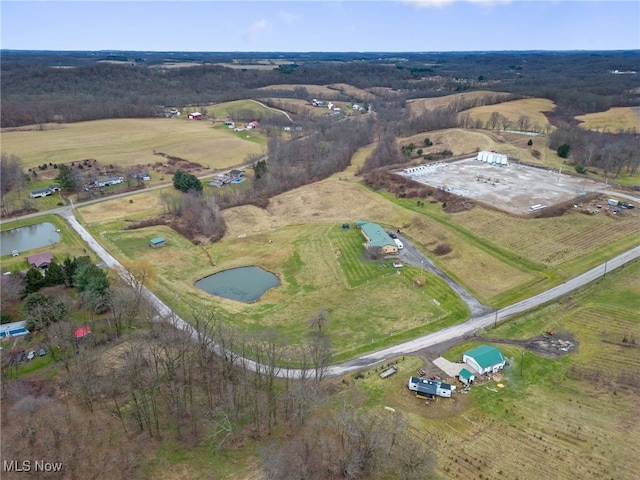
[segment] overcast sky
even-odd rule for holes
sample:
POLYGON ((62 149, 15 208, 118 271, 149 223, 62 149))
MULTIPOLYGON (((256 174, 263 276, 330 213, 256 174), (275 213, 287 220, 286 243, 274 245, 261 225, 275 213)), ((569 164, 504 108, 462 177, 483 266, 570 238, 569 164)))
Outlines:
POLYGON ((535 0, 531 1, 511 0, 389 0, 367 1, 357 0, 327 1, 287 0, 277 1, 180 1, 174 0, 124 1, 118 0, 96 1, 86 0, 64 1, 1 1, 1 48, 27 50, 219 51, 344 52, 348 51, 385 52, 516 50, 595 50, 640 49, 640 0, 535 0))

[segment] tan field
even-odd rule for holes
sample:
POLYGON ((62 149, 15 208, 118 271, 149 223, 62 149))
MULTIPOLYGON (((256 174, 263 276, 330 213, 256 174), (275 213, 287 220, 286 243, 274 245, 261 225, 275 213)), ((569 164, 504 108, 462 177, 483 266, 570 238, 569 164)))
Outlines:
POLYGON ((587 129, 603 132, 616 133, 620 131, 624 131, 631 130, 640 131, 640 107, 615 107, 603 112, 593 113, 575 117, 582 122, 580 126, 587 129))
POLYGON ((490 97, 494 98, 498 98, 502 97, 506 98, 510 95, 506 93, 487 91, 471 91, 473 92, 468 92, 449 95, 439 97, 415 99, 408 101, 408 104, 412 112, 416 114, 422 113, 423 111, 436 109, 449 106, 456 102, 463 102, 466 100, 482 99, 490 97))
POLYGON ((539 98, 531 98, 506 102, 495 105, 487 105, 473 108, 468 111, 474 120, 478 119, 485 123, 493 112, 497 112, 507 118, 511 123, 511 129, 517 129, 518 120, 522 116, 528 117, 530 122, 530 129, 536 125, 539 127, 536 131, 544 131, 551 126, 546 117, 542 112, 554 110, 555 106, 551 100, 539 98))
POLYGON ((293 84, 278 84, 258 88, 257 91, 272 90, 285 90, 292 91, 298 88, 305 88, 310 95, 315 96, 322 96, 327 98, 336 93, 334 89, 330 88, 327 86, 304 84, 299 85, 293 84))
POLYGON ((61 164, 94 158, 105 164, 111 164, 123 167, 139 164, 146 165, 166 160, 153 154, 154 150, 201 164, 207 168, 224 168, 239 164, 250 154, 261 154, 263 149, 260 143, 243 138, 224 128, 214 128, 210 122, 181 119, 154 118, 150 119, 116 119, 66 124, 61 128, 40 131, 36 130, 3 132, 1 136, 3 152, 19 156, 27 169, 46 163, 61 164))

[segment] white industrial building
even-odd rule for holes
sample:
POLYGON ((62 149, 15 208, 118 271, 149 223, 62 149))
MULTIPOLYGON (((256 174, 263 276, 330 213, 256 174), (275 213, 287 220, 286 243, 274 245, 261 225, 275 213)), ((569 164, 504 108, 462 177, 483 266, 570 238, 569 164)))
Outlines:
POLYGON ((509 166, 508 159, 508 155, 504 154, 500 154, 496 152, 480 151, 477 156, 476 159, 481 162, 501 166, 509 166))

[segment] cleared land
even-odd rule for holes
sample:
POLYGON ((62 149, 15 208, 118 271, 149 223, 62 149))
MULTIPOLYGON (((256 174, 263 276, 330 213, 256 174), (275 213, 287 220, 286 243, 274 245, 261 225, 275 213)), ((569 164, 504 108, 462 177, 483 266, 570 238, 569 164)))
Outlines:
POLYGON ((376 97, 372 93, 344 83, 337 83, 324 86, 320 85, 300 84, 302 85, 292 84, 280 84, 263 87, 256 89, 257 91, 270 90, 275 90, 294 91, 295 89, 304 88, 312 96, 317 96, 325 99, 329 99, 337 93, 353 96, 355 98, 367 100, 372 100, 376 97))
POLYGON ((581 127, 592 130, 603 132, 616 133, 620 131, 635 130, 640 131, 640 107, 614 107, 604 112, 600 112, 577 116, 576 119, 582 122, 581 127))
POLYGON ((518 214, 524 214, 532 211, 530 207, 537 205, 552 206, 569 200, 580 195, 604 190, 605 185, 585 178, 571 176, 552 171, 515 164, 504 166, 497 166, 481 162, 472 158, 449 163, 440 163, 428 165, 425 170, 414 173, 397 172, 399 174, 408 177, 418 182, 462 196, 470 198, 506 211, 518 214))
POLYGON ((546 117, 543 112, 554 110, 555 106, 551 100, 540 98, 531 98, 511 101, 502 103, 495 105, 488 105, 476 107, 468 110, 474 120, 478 119, 485 123, 493 112, 498 112, 509 120, 511 124, 511 128, 517 129, 518 121, 522 116, 529 118, 531 128, 537 125, 536 131, 544 131, 551 127, 546 117))
POLYGON ((198 163, 208 168, 225 168, 239 164, 250 154, 261 154, 263 150, 258 134, 252 133, 253 141, 237 135, 222 127, 214 128, 208 121, 190 121, 183 119, 118 119, 66 124, 61 128, 40 131, 36 130, 3 132, 1 136, 4 153, 19 155, 26 168, 33 168, 44 163, 62 164, 94 158, 105 164, 111 164, 123 167, 140 164, 151 165, 164 159, 152 154, 157 151, 198 163))
POLYGON ((428 331, 433 331, 463 319, 467 311, 443 281, 428 276, 427 286, 421 288, 415 287, 412 282, 419 274, 416 268, 392 269, 389 262, 372 262, 364 258, 361 233, 356 230, 342 230, 339 225, 317 222, 311 225, 291 226, 241 238, 228 238, 204 249, 191 244, 164 226, 130 231, 115 230, 116 225, 91 227, 93 234, 119 257, 127 260, 144 261, 154 265, 158 273, 160 294, 172 303, 179 299, 178 305, 203 306, 233 320, 233 324, 246 331, 261 331, 266 328, 275 329, 296 345, 309 333, 308 318, 322 307, 330 310, 330 321, 326 331, 339 355, 348 358, 362 349, 368 350, 428 331), (193 287, 194 281, 218 271, 254 263, 278 275, 282 286, 271 290, 257 303, 245 304, 209 295, 193 287), (149 249, 148 242, 153 235, 166 238, 167 246, 161 249, 149 249), (441 305, 434 304, 431 298, 439 298, 441 305))
MULTIPOLYGON (((461 102, 481 100, 489 98, 506 98, 510 95, 506 93, 487 91, 474 91, 472 92, 468 92, 438 97, 417 99, 409 100, 407 103, 409 107, 414 114, 419 114, 425 111, 443 107, 447 107, 456 102, 461 102)), ((491 105, 496 108, 500 107, 496 105, 491 105)))
MULTIPOLYGON (((507 322, 487 334, 493 337, 525 339, 551 331, 561 334, 570 334, 577 342, 577 349, 561 358, 551 359, 526 351, 521 366, 522 350, 517 347, 496 345, 512 362, 499 379, 474 386, 468 394, 456 392, 452 398, 425 403, 406 388, 407 377, 425 364, 415 358, 398 359, 399 374, 385 380, 379 378, 377 369, 364 371, 364 379, 354 381, 355 387, 345 394, 352 400, 365 397, 363 405, 383 414, 385 405, 391 406, 408 419, 415 435, 436 440, 437 472, 441 477, 467 480, 481 478, 608 478, 633 479, 637 472, 637 453, 640 449, 640 425, 637 421, 638 383, 635 373, 640 367, 640 306, 637 293, 640 288, 640 263, 636 262, 561 301, 507 322), (505 388, 495 388, 501 382, 505 388)), ((451 361, 459 361, 463 352, 479 344, 462 343, 445 354, 451 361)))

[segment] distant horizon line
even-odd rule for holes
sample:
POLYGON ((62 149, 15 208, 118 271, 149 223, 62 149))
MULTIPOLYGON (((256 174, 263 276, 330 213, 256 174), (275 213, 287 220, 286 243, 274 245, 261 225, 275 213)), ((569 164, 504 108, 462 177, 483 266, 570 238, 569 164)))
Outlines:
POLYGON ((593 49, 533 49, 511 50, 450 50, 416 51, 409 50, 397 51, 361 51, 357 50, 329 51, 316 50, 300 51, 260 50, 243 51, 237 50, 151 50, 147 49, 139 50, 114 49, 81 50, 59 49, 27 49, 1 48, 0 52, 36 52, 59 53, 111 53, 115 52, 120 53, 208 53, 231 54, 383 54, 387 55, 392 54, 431 54, 454 53, 526 53, 538 52, 559 53, 581 52, 583 53, 594 52, 640 52, 640 48, 593 49))

